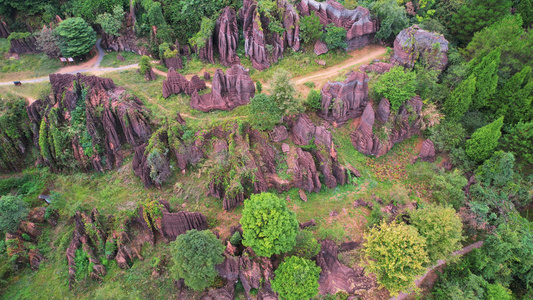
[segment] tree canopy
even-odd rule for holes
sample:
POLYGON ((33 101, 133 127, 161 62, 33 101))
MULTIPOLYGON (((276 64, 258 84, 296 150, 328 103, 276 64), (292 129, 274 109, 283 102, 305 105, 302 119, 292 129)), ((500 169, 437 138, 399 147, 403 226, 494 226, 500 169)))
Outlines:
POLYGON ((252 248, 257 255, 262 256, 269 257, 274 254, 278 254, 286 252, 292 249, 296 243, 296 236, 298 232, 298 223, 295 213, 288 209, 284 200, 271 193, 252 194, 249 199, 245 200, 242 215, 240 222, 243 229, 243 245, 252 248))
POLYGON ((416 86, 416 73, 406 70, 402 66, 397 66, 380 76, 376 82, 371 86, 376 95, 376 99, 387 98, 391 105, 391 111, 397 111, 404 102, 415 96, 416 86))
POLYGON ((275 272, 275 276, 272 282, 272 289, 277 293, 278 293, 281 299, 293 300, 308 299, 315 297, 318 293, 319 284, 318 283, 319 275, 321 270, 320 267, 316 266, 315 262, 305 258, 301 258, 297 256, 291 256, 284 261, 275 272))
POLYGON ((27 203, 22 200, 19 196, 8 195, 0 197, 0 231, 7 232, 12 232, 16 231, 21 221, 25 219, 29 213, 29 209, 27 203))
POLYGON ((61 22, 56 29, 56 32, 60 38, 59 45, 62 55, 66 57, 77 57, 85 55, 93 48, 96 42, 96 33, 87 23, 84 19, 77 17, 67 19, 61 22))

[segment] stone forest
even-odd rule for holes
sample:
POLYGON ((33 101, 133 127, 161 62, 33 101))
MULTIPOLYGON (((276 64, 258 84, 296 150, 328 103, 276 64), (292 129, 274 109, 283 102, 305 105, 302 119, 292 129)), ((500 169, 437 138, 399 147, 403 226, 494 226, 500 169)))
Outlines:
POLYGON ((533 299, 533 0, 21 0, 0 0, 0 299, 283 299, 298 300, 449 299, 510 300, 533 299))

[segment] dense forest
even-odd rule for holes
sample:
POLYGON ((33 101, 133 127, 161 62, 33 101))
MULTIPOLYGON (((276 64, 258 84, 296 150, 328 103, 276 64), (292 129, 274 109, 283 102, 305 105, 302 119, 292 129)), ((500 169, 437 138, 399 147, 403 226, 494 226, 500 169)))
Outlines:
POLYGON ((324 0, 0 0, 0 295, 1 299, 148 299, 152 298, 205 299, 533 299, 533 0, 324 0))

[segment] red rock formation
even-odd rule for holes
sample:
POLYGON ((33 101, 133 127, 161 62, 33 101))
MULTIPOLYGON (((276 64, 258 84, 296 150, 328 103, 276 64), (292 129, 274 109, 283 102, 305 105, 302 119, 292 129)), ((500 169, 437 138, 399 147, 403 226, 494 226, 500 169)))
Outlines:
POLYGON ((378 74, 382 74, 388 72, 393 66, 393 64, 389 63, 380 62, 376 62, 369 65, 363 65, 358 69, 362 72, 375 72, 378 74))
POLYGON ((285 12, 283 18, 283 27, 286 29, 283 35, 283 39, 285 42, 285 46, 291 47, 294 51, 298 51, 300 48, 300 40, 299 36, 300 30, 299 24, 300 20, 299 15, 294 6, 287 1, 278 1, 278 5, 284 5, 285 12))
POLYGON ((144 46, 140 46, 139 40, 135 33, 135 15, 129 12, 126 12, 125 17, 123 23, 119 32, 119 36, 110 35, 105 33, 102 34, 102 38, 101 45, 103 49, 110 51, 125 51, 132 52, 136 53, 140 55, 150 55, 149 51, 144 46))
POLYGON ((390 112, 390 103, 387 98, 383 98, 380 102, 376 113, 376 117, 380 122, 385 123, 389 120, 390 112))
POLYGON ((0 21, 0 38, 8 38, 8 37, 11 32, 8 25, 3 21, 0 21))
POLYGON ((331 0, 324 2, 318 2, 314 0, 302 0, 296 5, 301 15, 306 16, 310 15, 310 11, 314 11, 316 15, 320 17, 320 21, 323 25, 332 24, 338 27, 344 27, 347 31, 347 50, 352 50, 366 46, 372 41, 375 33, 378 29, 378 24, 377 20, 371 18, 369 10, 360 6, 353 10, 346 9, 338 2, 331 0))
POLYGON ((327 47, 327 44, 321 40, 319 40, 315 42, 314 49, 314 53, 317 55, 321 55, 326 53, 329 51, 327 47))
POLYGON ((231 110, 238 106, 247 104, 255 94, 255 86, 248 73, 248 71, 239 65, 234 65, 229 69, 227 70, 225 76, 221 69, 218 69, 215 73, 212 83, 212 92, 208 94, 200 95, 195 91, 192 95, 190 104, 192 108, 205 112, 216 109, 221 110, 231 110))
POLYGON ((21 39, 12 39, 11 41, 11 45, 9 51, 10 54, 16 53, 17 54, 23 54, 38 53, 42 52, 42 51, 38 49, 36 39, 33 35, 29 37, 21 39))
POLYGON ((183 69, 183 62, 179 54, 174 57, 168 58, 164 58, 163 61, 166 67, 170 69, 171 68, 175 70, 183 69))
MULTIPOLYGON (((236 52, 238 45, 238 41, 239 33, 237 25, 236 13, 235 10, 230 7, 226 7, 220 16, 217 21, 215 32, 217 33, 217 39, 218 51, 220 55, 220 61, 222 65, 230 67, 235 64, 240 64, 240 60, 236 52)), ((209 78, 205 78, 206 80, 209 78)))
POLYGON ((28 220, 31 222, 36 223, 44 223, 46 222, 45 217, 46 208, 44 207, 37 207, 33 209, 30 212, 28 216, 28 220))
POLYGON ((370 289, 376 285, 369 277, 364 276, 363 269, 359 267, 355 270, 341 264, 338 259, 338 250, 336 244, 328 239, 321 242, 321 250, 317 256, 316 263, 321 269, 319 281, 319 291, 321 295, 334 294, 340 291, 344 291, 349 294, 357 294, 370 289))
POLYGON ((213 64, 215 63, 214 58, 214 49, 213 36, 211 35, 206 41, 204 46, 197 50, 199 59, 205 63, 209 63, 213 64))
POLYGON ((148 81, 152 81, 156 79, 156 76, 151 66, 146 72, 144 75, 145 80, 148 81))
POLYGON ((324 85, 321 90, 322 98, 321 104, 323 109, 318 112, 319 116, 331 122, 335 121, 338 124, 342 124, 351 119, 360 116, 368 100, 368 83, 369 79, 366 73, 359 73, 350 72, 344 82, 329 82, 324 85))
POLYGON ((398 143, 420 132, 421 122, 420 114, 422 109, 422 100, 417 96, 408 101, 401 106, 397 115, 392 120, 390 117, 386 124, 375 124, 375 114, 370 103, 368 103, 364 111, 357 129, 350 135, 352 143, 357 150, 362 153, 368 155, 382 156, 388 152, 394 144, 398 143), (381 136, 376 136, 373 132, 373 126, 381 126, 385 137, 381 136))
POLYGON ((394 42, 394 55, 391 59, 391 61, 409 68, 412 68, 417 60, 421 60, 428 63, 432 67, 439 70, 443 70, 446 66, 448 62, 447 52, 448 50, 448 42, 443 35, 433 33, 420 29, 416 24, 410 27, 401 31, 397 36, 394 42))
POLYGON ((286 127, 282 125, 278 125, 274 127, 274 129, 269 133, 270 139, 274 142, 280 142, 286 140, 288 137, 288 133, 286 127))
POLYGON ((163 81, 163 85, 162 87, 163 93, 163 97, 166 98, 173 94, 179 94, 184 93, 188 95, 192 95, 193 93, 206 88, 204 81, 195 76, 189 81, 182 75, 174 70, 173 68, 170 68, 167 74, 167 79, 163 81))
POLYGON ((207 222, 206 218, 203 214, 195 212, 183 212, 173 213, 164 212, 162 216, 162 233, 168 240, 172 241, 176 240, 177 236, 184 234, 189 230, 195 229, 200 231, 207 229, 207 222))
POLYGON ((434 144, 430 139, 426 139, 423 143, 421 149, 419 156, 419 157, 421 161, 430 162, 434 162, 435 160, 435 149, 434 144))

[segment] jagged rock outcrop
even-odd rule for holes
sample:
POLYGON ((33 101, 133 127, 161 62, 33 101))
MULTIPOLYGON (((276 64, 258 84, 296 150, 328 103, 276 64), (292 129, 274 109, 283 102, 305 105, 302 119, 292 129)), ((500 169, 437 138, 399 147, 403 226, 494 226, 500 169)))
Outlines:
POLYGON ((120 148, 127 143, 135 147, 147 141, 151 134, 151 129, 148 118, 148 112, 140 99, 126 92, 124 88, 116 87, 114 82, 110 79, 93 76, 62 74, 50 74, 50 81, 54 96, 45 102, 37 101, 31 104, 27 111, 36 129, 40 128, 39 132, 48 133, 46 138, 37 138, 39 147, 45 147, 40 152, 43 156, 43 163, 56 171, 72 167, 73 159, 82 170, 94 170, 101 172, 105 169, 111 169, 121 165, 124 155, 120 148), (64 143, 65 148, 52 147, 54 135, 59 127, 80 131, 64 143), (68 152, 72 154, 63 155, 68 152))
POLYGON ((390 63, 379 62, 375 62, 375 63, 368 65, 363 65, 358 69, 362 72, 375 72, 378 74, 382 74, 390 71, 390 70, 394 65, 390 63))
POLYGON ((193 229, 200 230, 207 230, 207 222, 206 218, 203 214, 195 212, 182 212, 175 213, 163 212, 162 219, 162 233, 168 240, 172 241, 176 240, 177 236, 184 234, 189 230, 193 229))
POLYGON ((36 39, 33 35, 28 37, 19 39, 11 39, 11 45, 9 51, 10 54, 16 53, 17 54, 23 54, 38 53, 43 52, 37 48, 37 43, 36 39))
POLYGON ((229 67, 235 64, 240 64, 240 60, 236 52, 238 45, 239 32, 237 24, 236 13, 234 9, 230 7, 226 7, 222 12, 216 23, 215 31, 217 34, 217 41, 218 51, 220 55, 220 61, 222 65, 229 67))
POLYGON ((135 33, 135 16, 129 12, 126 12, 123 23, 119 32, 120 36, 116 36, 105 33, 102 34, 102 38, 101 45, 103 49, 110 51, 125 51, 132 52, 136 53, 140 55, 149 55, 150 53, 148 49, 143 46, 138 46, 143 43, 139 43, 139 39, 135 33))
POLYGON ((381 123, 385 123, 388 121, 390 114, 390 103, 387 98, 383 98, 380 102, 376 113, 376 117, 381 123))
POLYGON ((212 82, 212 92, 199 96, 196 90, 192 93, 191 102, 191 108, 206 112, 217 109, 220 110, 231 110, 238 106, 248 104, 251 98, 253 98, 255 94, 255 86, 249 75, 248 71, 239 65, 234 65, 226 71, 225 75, 221 69, 216 70, 212 82))
POLYGON ((366 73, 354 72, 350 72, 344 82, 329 82, 324 85, 321 90, 322 99, 321 104, 322 108, 318 113, 319 116, 331 122, 335 122, 338 124, 342 124, 351 119, 360 116, 368 100, 368 83, 369 79, 366 73))
POLYGON ((416 25, 414 25, 401 31, 397 36, 394 42, 394 55, 391 59, 391 61, 409 68, 414 67, 415 61, 422 60, 426 62, 432 67, 439 70, 443 70, 446 66, 448 62, 447 52, 448 50, 448 42, 443 35, 426 31, 421 29, 416 25))
POLYGON ((179 73, 172 68, 170 68, 167 74, 167 79, 163 81, 162 91, 164 99, 168 97, 173 94, 179 94, 184 93, 188 95, 192 95, 195 92, 202 90, 206 88, 205 82, 195 75, 191 79, 191 81, 187 80, 184 76, 179 73))
POLYGON ((326 53, 329 51, 326 43, 321 40, 319 40, 315 42, 314 49, 314 53, 318 56, 326 53))
POLYGON ((8 38, 8 37, 11 32, 8 25, 3 21, 0 21, 0 38, 8 38))
POLYGON ((398 143, 420 132, 421 120, 420 116, 423 104, 421 98, 417 96, 409 100, 401 106, 397 114, 391 114, 388 119, 384 124, 376 124, 375 121, 377 113, 374 112, 371 102, 367 104, 362 116, 359 124, 355 131, 350 134, 352 143, 357 150, 362 153, 368 155, 382 156, 388 152, 394 144, 398 143), (379 136, 373 133, 380 131, 379 136))
POLYGON ((156 76, 154 72, 152 67, 148 67, 150 68, 145 72, 144 77, 146 81, 152 81, 156 79, 156 76))
POLYGON ((430 139, 426 139, 422 144, 421 150, 419 156, 417 157, 419 157, 421 161, 430 162, 434 162, 435 160, 435 148, 434 144, 430 139))
POLYGON ((205 43, 206 44, 197 50, 199 59, 205 63, 209 63, 213 64, 215 63, 214 56, 214 48, 213 35, 210 35, 205 42, 205 43))
POLYGON ((281 125, 278 125, 274 127, 274 129, 269 133, 270 139, 274 142, 280 142, 286 140, 288 137, 288 132, 285 126, 281 125))
POLYGON ((317 264, 321 269, 319 281, 319 291, 321 295, 331 294, 335 294, 340 291, 344 291, 349 294, 357 294, 370 289, 376 285, 369 277, 364 276, 363 268, 359 267, 354 270, 340 263, 338 259, 338 249, 335 243, 329 240, 325 240, 321 242, 321 250, 317 256, 316 261, 317 264))
POLYGON ((269 23, 273 21, 258 11, 256 0, 244 0, 240 15, 243 20, 243 27, 245 42, 245 54, 251 61, 254 68, 260 70, 266 69, 272 64, 283 58, 283 52, 286 44, 295 50, 299 49, 299 34, 298 15, 290 3, 286 1, 278 1, 277 5, 284 8, 272 13, 274 13, 273 17, 279 19, 275 22, 279 22, 281 27, 285 28, 285 32, 282 37, 277 33, 269 30, 269 23), (282 15, 277 15, 281 11, 285 13, 282 15))
POLYGON ((376 19, 372 19, 369 10, 360 6, 353 10, 349 10, 336 1, 328 0, 325 2, 318 2, 314 0, 302 0, 297 4, 297 8, 302 16, 309 16, 312 10, 320 19, 321 24, 325 25, 329 24, 333 24, 338 27, 344 27, 347 31, 347 50, 352 50, 366 46, 373 40, 375 32, 378 30, 378 23, 376 19))
POLYGON ((183 69, 183 62, 180 56, 178 55, 174 56, 176 57, 164 58, 163 60, 164 64, 167 68, 176 70, 183 69))

